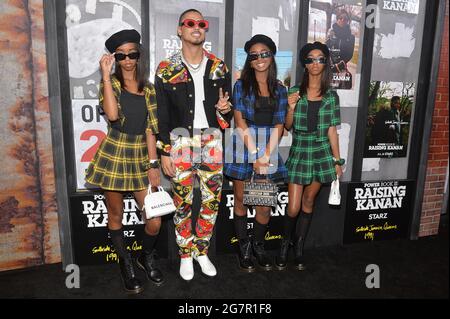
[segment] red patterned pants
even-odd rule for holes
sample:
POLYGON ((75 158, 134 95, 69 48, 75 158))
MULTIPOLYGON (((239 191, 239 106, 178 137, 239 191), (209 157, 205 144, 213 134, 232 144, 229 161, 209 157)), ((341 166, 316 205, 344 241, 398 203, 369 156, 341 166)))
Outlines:
POLYGON ((179 137, 172 141, 172 146, 171 155, 176 168, 176 176, 171 180, 175 206, 177 207, 174 217, 176 240, 181 258, 188 257, 193 254, 198 255, 203 255, 207 254, 220 203, 223 178, 222 146, 222 142, 220 138, 216 138, 212 135, 200 136, 200 135, 193 138, 179 137), (196 175, 199 180, 201 195, 201 206, 194 233, 191 222, 193 198, 194 181, 196 175))

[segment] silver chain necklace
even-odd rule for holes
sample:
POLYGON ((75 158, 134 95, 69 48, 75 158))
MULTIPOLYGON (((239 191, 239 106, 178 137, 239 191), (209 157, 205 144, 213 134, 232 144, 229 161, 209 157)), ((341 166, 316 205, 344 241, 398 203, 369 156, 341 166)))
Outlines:
POLYGON ((202 65, 203 61, 203 56, 201 62, 199 63, 197 67, 195 67, 188 62, 187 61, 182 55, 182 59, 183 61, 191 71, 195 72, 199 71, 202 65))

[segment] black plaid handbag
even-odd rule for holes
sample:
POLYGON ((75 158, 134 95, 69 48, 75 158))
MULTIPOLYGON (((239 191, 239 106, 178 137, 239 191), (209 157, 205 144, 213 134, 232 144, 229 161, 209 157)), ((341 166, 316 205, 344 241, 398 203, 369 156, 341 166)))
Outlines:
POLYGON ((243 204, 251 206, 268 206, 277 207, 278 187, 275 183, 266 180, 255 180, 254 177, 255 174, 252 174, 250 181, 244 182, 243 204))

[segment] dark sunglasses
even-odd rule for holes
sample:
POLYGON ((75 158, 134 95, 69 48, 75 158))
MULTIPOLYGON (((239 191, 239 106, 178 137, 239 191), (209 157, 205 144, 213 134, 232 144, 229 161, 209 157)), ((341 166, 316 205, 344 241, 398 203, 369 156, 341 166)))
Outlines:
POLYGON ((321 57, 313 58, 309 57, 305 59, 305 64, 311 64, 315 62, 319 64, 326 64, 326 59, 325 57, 321 57))
POLYGON ((184 19, 180 24, 180 26, 184 26, 188 28, 194 28, 192 27, 197 26, 201 29, 208 29, 209 25, 209 22, 206 20, 200 20, 188 19, 184 19))
POLYGON ((270 51, 265 51, 267 52, 255 53, 248 54, 248 60, 251 61, 257 60, 259 58, 268 58, 273 56, 272 52, 270 51))
POLYGON ((140 52, 134 52, 127 54, 121 53, 117 53, 114 55, 115 59, 117 62, 120 61, 127 59, 125 58, 127 57, 132 60, 138 59, 140 56, 140 52))

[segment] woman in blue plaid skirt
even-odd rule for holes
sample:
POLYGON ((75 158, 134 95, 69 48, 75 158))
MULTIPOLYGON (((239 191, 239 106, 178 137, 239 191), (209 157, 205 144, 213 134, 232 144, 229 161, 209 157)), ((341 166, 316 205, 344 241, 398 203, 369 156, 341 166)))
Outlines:
MULTIPOLYGON (((160 173, 157 159, 155 134, 159 133, 156 112, 156 94, 153 85, 148 82, 148 62, 140 48, 140 34, 135 30, 122 30, 112 35, 105 43, 106 48, 113 54, 104 54, 100 61, 100 66, 102 77, 99 94, 99 103, 102 107, 108 119, 108 134, 101 144, 86 172, 86 182, 101 188, 104 192, 108 213, 108 229, 115 250, 118 254, 122 280, 126 291, 132 293, 140 293, 143 289, 143 285, 136 275, 134 263, 127 249, 122 229, 123 209, 123 196, 125 192, 133 192, 139 207, 143 207, 148 185, 156 186, 160 185, 160 173), (111 75, 111 70, 115 62, 115 73, 111 75)), ((146 221, 143 237, 143 246, 141 255, 136 260, 137 265, 145 271, 148 279, 158 285, 162 284, 163 276, 160 270, 156 268, 154 247, 161 224, 161 218, 154 218, 146 221)))
POLYGON ((264 270, 271 270, 273 262, 264 249, 265 236, 270 217, 271 207, 255 206, 256 214, 254 225, 254 235, 252 243, 247 233, 247 208, 243 203, 244 181, 250 179, 253 173, 265 175, 264 179, 268 178, 276 182, 285 182, 287 175, 287 170, 278 152, 278 143, 283 133, 287 104, 286 88, 277 79, 277 70, 274 56, 276 52, 276 45, 270 38, 264 35, 256 35, 245 43, 245 50, 248 55, 241 75, 241 79, 236 82, 233 92, 234 116, 236 127, 234 131, 232 143, 226 144, 225 153, 224 174, 233 179, 234 197, 234 221, 236 234, 239 242, 239 266, 243 271, 252 272, 256 269, 251 258, 251 247, 256 257, 258 266, 264 270))
POLYGON ((292 231, 296 222, 295 236, 295 265, 298 270, 306 269, 303 254, 304 244, 311 220, 314 202, 322 184, 331 182, 343 174, 340 166, 344 163, 339 154, 339 144, 336 126, 340 124, 340 111, 338 95, 330 90, 330 63, 329 50, 326 45, 319 42, 306 44, 301 50, 299 59, 305 68, 303 79, 300 85, 290 89, 288 100, 289 108, 286 120, 286 129, 293 127, 293 140, 288 160, 286 164, 289 176, 288 193, 288 210, 284 220, 284 232, 280 250, 275 262, 276 268, 282 270, 286 268, 292 231))

